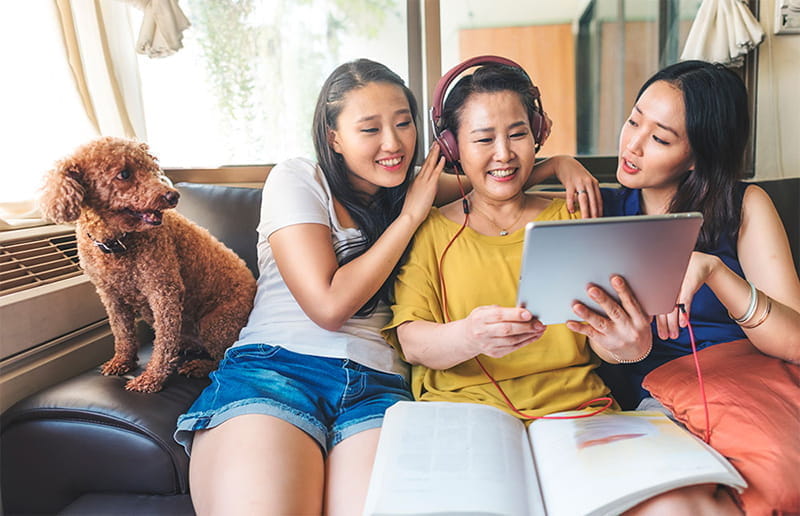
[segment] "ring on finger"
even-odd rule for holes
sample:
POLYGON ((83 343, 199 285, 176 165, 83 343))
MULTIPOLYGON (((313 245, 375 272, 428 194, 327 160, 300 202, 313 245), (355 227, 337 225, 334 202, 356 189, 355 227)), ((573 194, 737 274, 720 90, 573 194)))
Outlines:
POLYGON ((580 190, 576 191, 577 196, 578 195, 583 194, 588 194, 587 190, 580 190))

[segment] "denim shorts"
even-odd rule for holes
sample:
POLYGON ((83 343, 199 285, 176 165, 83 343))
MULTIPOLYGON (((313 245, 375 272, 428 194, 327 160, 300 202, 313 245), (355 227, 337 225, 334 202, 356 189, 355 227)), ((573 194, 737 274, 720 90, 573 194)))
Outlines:
POLYGON ((194 431, 212 428, 234 417, 245 414, 264 414, 282 419, 302 430, 318 442, 324 454, 344 439, 363 431, 381 426, 385 410, 398 401, 412 400, 408 383, 403 376, 375 370, 346 359, 336 359, 296 353, 277 346, 262 344, 249 344, 228 349, 217 370, 210 374, 211 383, 200 395, 187 412, 179 417, 174 438, 190 453, 194 431))

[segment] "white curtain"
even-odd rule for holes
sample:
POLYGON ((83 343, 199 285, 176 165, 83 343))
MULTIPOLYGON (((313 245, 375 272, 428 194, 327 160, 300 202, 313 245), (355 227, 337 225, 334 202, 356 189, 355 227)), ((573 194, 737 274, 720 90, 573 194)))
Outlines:
POLYGON ((61 13, 61 23, 70 64, 88 116, 95 126, 99 134, 146 140, 146 132, 137 58, 132 44, 133 38, 128 6, 109 0, 56 0, 61 13))
POLYGON ((697 59, 725 64, 731 66, 741 66, 747 53, 762 42, 765 35, 763 30, 743 0, 703 0, 696 17, 689 32, 681 60, 697 59))
POLYGON ((180 8, 177 0, 125 0, 143 10, 143 17, 138 38, 136 44, 136 51, 152 58, 165 57, 173 54, 182 48, 183 33, 191 24, 180 8))

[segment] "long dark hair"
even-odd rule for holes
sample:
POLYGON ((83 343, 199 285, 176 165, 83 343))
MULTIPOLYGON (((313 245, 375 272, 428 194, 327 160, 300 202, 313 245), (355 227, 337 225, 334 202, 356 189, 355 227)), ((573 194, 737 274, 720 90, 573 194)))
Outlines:
POLYGON ((529 124, 533 123, 534 116, 539 112, 539 107, 536 101, 537 97, 530 77, 520 68, 497 63, 490 63, 481 66, 472 73, 461 78, 447 95, 442 110, 442 129, 447 129, 457 136, 461 121, 461 117, 467 98, 471 95, 477 93, 491 93, 505 91, 511 91, 518 94, 521 102, 527 113, 529 124))
POLYGON ((721 237, 726 236, 736 241, 741 222, 741 205, 735 194, 736 183, 744 177, 744 155, 750 127, 746 88, 740 77, 722 65, 696 60, 690 60, 671 65, 654 74, 642 87, 637 95, 637 100, 650 85, 657 81, 668 82, 680 90, 684 99, 686 129, 695 164, 694 169, 685 176, 669 206, 669 212, 700 211, 704 216, 704 221, 697 244, 696 250, 712 251, 718 246, 721 237))
MULTIPOLYGON (((418 128, 418 110, 415 98, 402 79, 385 65, 366 59, 359 59, 341 65, 334 70, 323 85, 317 101, 313 121, 313 135, 317 160, 329 184, 333 196, 346 208, 363 235, 363 246, 343 259, 340 265, 348 262, 365 252, 381 235, 400 213, 408 188, 414 174, 413 162, 409 167, 404 182, 396 187, 379 189, 375 195, 369 196, 353 188, 348 178, 349 172, 342 155, 333 150, 329 142, 329 131, 337 129, 338 118, 344 107, 344 98, 347 93, 375 82, 394 84, 402 90, 408 102, 412 118, 418 128)), ((399 262, 390 275, 377 292, 355 315, 362 316, 372 313, 380 301, 389 302, 395 277, 399 271, 399 262)), ((417 155, 417 143, 410 160, 417 155)))

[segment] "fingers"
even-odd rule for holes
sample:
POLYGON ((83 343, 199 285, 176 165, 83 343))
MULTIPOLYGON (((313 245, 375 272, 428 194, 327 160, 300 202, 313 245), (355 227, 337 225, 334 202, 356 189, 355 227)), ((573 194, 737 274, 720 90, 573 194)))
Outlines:
POLYGON ((589 211, 591 218, 597 218, 602 216, 602 197, 598 180, 594 180, 590 188, 587 189, 587 196, 589 201, 590 207, 589 211))
POLYGON ((638 300, 635 296, 625 280, 620 276, 614 275, 611 279, 611 284, 618 295, 622 303, 622 307, 626 315, 639 324, 647 323, 651 318, 645 313, 638 300))
POLYGON ((433 142, 417 177, 426 176, 438 179, 439 173, 443 170, 445 163, 445 159, 441 154, 438 142, 433 142))
POLYGON ((480 353, 493 357, 501 357, 541 337, 547 327, 533 317, 529 311, 522 308, 508 308, 496 306, 485 306, 474 309, 468 317, 470 328, 470 339, 477 343, 480 353))
POLYGON ((667 314, 660 314, 655 317, 658 337, 663 340, 669 338, 669 325, 667 319, 667 314))
POLYGON ((583 218, 596 218, 602 216, 602 197, 600 192, 599 183, 595 178, 587 175, 579 181, 575 183, 575 186, 566 190, 566 200, 568 208, 573 212, 576 205, 580 210, 583 218))
POLYGON ((591 203, 589 196, 588 190, 582 189, 577 192, 577 196, 578 204, 580 210, 583 218, 592 218, 591 211, 591 203))
POLYGON ((611 329, 611 321, 607 318, 599 314, 582 303, 576 302, 572 307, 574 313, 585 322, 580 329, 575 329, 568 324, 568 328, 579 333, 586 335, 591 338, 596 338, 607 334, 611 329))
MULTIPOLYGON (((566 322, 566 327, 570 330, 574 332, 582 334, 586 336, 590 339, 596 339, 601 336, 600 332, 593 328, 590 324, 582 322, 570 320, 566 322)), ((573 306, 573 311, 578 312, 577 306, 573 306)), ((578 315, 582 318, 585 318, 581 315, 578 315)), ((588 311, 588 307, 586 310, 588 311)))

